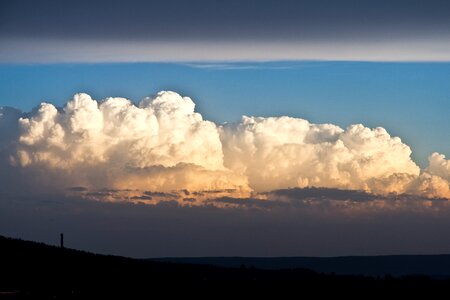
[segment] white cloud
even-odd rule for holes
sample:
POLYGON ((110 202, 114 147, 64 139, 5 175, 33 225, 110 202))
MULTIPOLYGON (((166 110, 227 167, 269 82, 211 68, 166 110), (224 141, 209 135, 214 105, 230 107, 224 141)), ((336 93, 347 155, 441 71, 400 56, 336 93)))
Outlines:
POLYGON ((433 175, 435 175, 447 180, 450 181, 450 160, 447 160, 444 155, 434 152, 429 158, 429 165, 426 171, 433 175))
POLYGON ((241 174, 245 174, 249 179, 250 186, 259 191, 265 191, 289 187, 304 187, 308 186, 329 187, 335 187, 349 189, 359 189, 377 192, 383 191, 372 188, 374 179, 387 181, 390 176, 403 174, 415 177, 419 175, 420 169, 411 159, 411 149, 396 137, 392 137, 382 128, 369 129, 360 124, 349 126, 346 130, 331 124, 312 124, 305 120, 287 117, 271 118, 265 118, 243 117, 241 123, 224 126, 222 132, 222 140, 224 144, 225 166, 241 174))
POLYGON ((161 92, 153 98, 145 98, 137 106, 125 98, 109 98, 102 101, 96 101, 86 94, 78 94, 61 109, 44 102, 38 109, 19 118, 20 112, 3 110, 0 119, 0 136, 3 147, 0 152, 3 163, 7 157, 14 167, 3 168, 1 177, 7 177, 12 170, 21 176, 21 181, 36 185, 42 190, 63 189, 73 186, 84 186, 95 189, 104 188, 169 191, 187 189, 191 191, 218 190, 233 190, 233 196, 248 197, 252 191, 256 193, 292 187, 317 187, 362 190, 375 194, 406 193, 429 197, 449 197, 450 163, 443 155, 435 153, 430 156, 430 166, 423 171, 411 160, 411 149, 397 137, 393 137, 382 127, 371 129, 360 124, 352 125, 345 129, 331 124, 313 124, 303 119, 284 117, 261 118, 244 116, 239 123, 219 125, 205 120, 195 110, 195 104, 191 99, 172 92, 161 92))
POLYGON ((18 163, 23 166, 32 163, 44 162, 58 168, 68 168, 78 163, 93 164, 107 161, 119 154, 121 162, 134 167, 146 167, 156 165, 170 167, 180 162, 197 164, 206 168, 215 169, 222 168, 221 144, 216 124, 203 120, 200 114, 194 112, 194 104, 190 98, 184 98, 173 92, 162 92, 154 99, 144 99, 138 107, 125 98, 109 98, 99 103, 86 94, 76 94, 60 112, 51 104, 43 103, 30 118, 21 118, 19 122, 22 132, 20 138, 21 150, 28 159, 19 159, 18 163))
POLYGON ((67 177, 71 185, 97 185, 130 188, 141 188, 174 189, 178 187, 198 189, 209 188, 245 188, 246 181, 224 168, 223 161, 222 147, 217 127, 214 123, 203 120, 201 115, 194 111, 195 105, 191 99, 172 92, 161 92, 154 98, 146 98, 137 106, 123 98, 109 98, 102 102, 95 101, 88 94, 76 94, 61 111, 50 104, 44 103, 29 117, 19 118, 21 132, 16 154, 13 158, 14 163, 22 167, 48 168, 59 171, 58 176, 67 177))

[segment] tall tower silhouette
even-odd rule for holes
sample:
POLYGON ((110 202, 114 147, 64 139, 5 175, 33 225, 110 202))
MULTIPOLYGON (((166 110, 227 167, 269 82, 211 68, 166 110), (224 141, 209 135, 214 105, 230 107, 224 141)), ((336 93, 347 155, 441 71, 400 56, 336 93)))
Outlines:
POLYGON ((64 248, 64 236, 62 232, 60 235, 60 247, 63 248, 64 248))

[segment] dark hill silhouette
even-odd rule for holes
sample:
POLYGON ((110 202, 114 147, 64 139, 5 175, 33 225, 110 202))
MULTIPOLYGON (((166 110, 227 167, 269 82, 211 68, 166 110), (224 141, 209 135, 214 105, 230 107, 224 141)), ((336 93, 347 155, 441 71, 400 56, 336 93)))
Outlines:
POLYGON ((232 296, 245 294, 252 295, 266 295, 270 293, 277 296, 288 295, 306 296, 311 292, 318 294, 339 292, 348 295, 362 295, 370 291, 371 295, 378 293, 382 295, 389 293, 413 294, 424 293, 428 296, 433 292, 448 293, 450 280, 433 280, 425 276, 414 276, 398 278, 386 277, 378 278, 363 276, 323 274, 304 269, 264 270, 248 267, 232 268, 141 260, 115 256, 101 255, 70 249, 51 246, 45 244, 0 237, 0 297, 19 298, 74 298, 83 299, 89 296, 103 297, 108 296, 121 296, 125 299, 138 296, 158 297, 162 298, 171 295, 206 295, 212 297, 228 294, 232 296))
POLYGON ((389 255, 385 256, 354 256, 332 257, 224 257, 189 257, 163 258, 151 259, 155 261, 194 264, 201 264, 231 268, 237 268, 242 265, 252 265, 259 269, 272 270, 294 268, 304 268, 324 273, 333 273, 345 275, 383 276, 387 274, 394 276, 401 276, 418 274, 429 276, 433 278, 450 279, 450 255, 389 255))

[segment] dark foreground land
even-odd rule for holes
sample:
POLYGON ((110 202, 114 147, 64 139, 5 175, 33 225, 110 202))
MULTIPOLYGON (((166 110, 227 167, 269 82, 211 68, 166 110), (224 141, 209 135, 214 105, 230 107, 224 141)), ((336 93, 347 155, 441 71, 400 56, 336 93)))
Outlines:
POLYGON ((0 298, 50 298, 63 299, 113 296, 127 299, 139 297, 152 298, 165 298, 172 295, 192 296, 200 295, 212 298, 226 295, 236 297, 243 296, 272 295, 278 298, 309 298, 320 294, 354 296, 361 298, 373 296, 388 296, 394 293, 400 295, 429 296, 433 294, 439 294, 441 298, 447 298, 450 292, 450 279, 435 279, 420 275, 397 277, 386 276, 374 277, 355 275, 337 275, 320 273, 305 269, 264 270, 251 267, 233 268, 142 260, 113 256, 100 255, 69 249, 63 249, 38 243, 0 237, 0 298))
POLYGON ((152 260, 163 262, 168 262, 199 265, 200 264, 231 268, 238 268, 243 265, 252 266, 259 269, 272 270, 299 268, 309 269, 321 273, 334 273, 340 275, 349 275, 384 276, 387 274, 397 277, 419 274, 428 276, 434 279, 450 279, 450 255, 387 255, 383 256, 353 256, 331 257, 188 257, 156 258, 152 260))

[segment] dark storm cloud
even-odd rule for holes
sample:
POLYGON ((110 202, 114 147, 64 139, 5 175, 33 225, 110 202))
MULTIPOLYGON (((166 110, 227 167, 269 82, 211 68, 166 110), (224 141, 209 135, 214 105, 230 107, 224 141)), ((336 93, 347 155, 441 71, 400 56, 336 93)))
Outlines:
POLYGON ((300 188, 282 189, 273 191, 268 193, 269 195, 286 197, 286 198, 295 200, 314 199, 327 199, 340 200, 363 201, 367 201, 374 200, 381 197, 362 191, 352 190, 345 190, 334 188, 318 188, 312 187, 310 188, 300 188))
POLYGON ((216 198, 207 200, 206 203, 216 205, 225 204, 226 206, 231 205, 234 207, 246 208, 255 209, 270 209, 282 206, 286 208, 286 203, 278 201, 268 200, 263 200, 255 198, 237 198, 226 196, 216 198))
POLYGON ((145 196, 146 195, 142 196, 134 196, 130 198, 133 200, 150 200, 154 199, 150 196, 145 196))
POLYGON ((154 191, 144 191, 143 194, 147 196, 153 197, 158 196, 156 197, 167 198, 177 198, 177 195, 170 193, 154 191))
POLYGON ((196 0, 190 1, 175 0, 155 1, 88 1, 84 0, 70 1, 45 0, 41 1, 15 1, 1 0, 0 13, 0 37, 64 39, 89 39, 151 41, 190 40, 304 40, 343 39, 368 39, 389 38, 409 36, 413 37, 446 34, 450 33, 450 2, 438 0, 381 1, 361 0, 328 1, 320 0, 280 1, 273 0, 221 1, 196 0))
POLYGON ((255 210, 275 211, 280 209, 293 210, 300 210, 304 213, 322 213, 330 209, 338 214, 344 212, 352 214, 356 212, 374 214, 372 213, 383 211, 430 211, 447 210, 449 202, 446 198, 425 198, 420 196, 404 194, 398 195, 393 194, 389 195, 375 195, 363 191, 351 190, 346 190, 331 188, 313 188, 300 188, 282 189, 258 194, 254 194, 255 198, 239 198, 228 196, 224 196, 205 200, 204 205, 210 205, 227 208, 237 208, 255 210))

